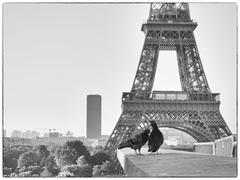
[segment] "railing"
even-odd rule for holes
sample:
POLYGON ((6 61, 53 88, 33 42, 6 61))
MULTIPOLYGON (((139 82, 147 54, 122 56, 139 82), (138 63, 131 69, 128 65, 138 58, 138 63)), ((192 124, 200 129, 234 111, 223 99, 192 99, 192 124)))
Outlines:
POLYGON ((181 91, 155 91, 151 92, 124 92, 122 95, 122 101, 126 101, 143 100, 165 100, 189 101, 220 101, 220 97, 219 93, 210 93, 212 94, 206 93, 192 93, 181 91))
POLYGON ((175 23, 182 24, 197 24, 197 21, 193 19, 183 20, 185 19, 177 19, 173 20, 169 19, 147 19, 142 22, 146 24, 149 23, 157 23, 155 24, 162 23, 168 23, 166 24, 172 23, 177 24, 175 23))
POLYGON ((146 40, 147 44, 148 42, 150 43, 154 43, 162 45, 177 44, 193 44, 196 42, 192 39, 180 39, 182 40, 176 39, 165 39, 157 38, 159 39, 155 38, 147 37, 146 40))

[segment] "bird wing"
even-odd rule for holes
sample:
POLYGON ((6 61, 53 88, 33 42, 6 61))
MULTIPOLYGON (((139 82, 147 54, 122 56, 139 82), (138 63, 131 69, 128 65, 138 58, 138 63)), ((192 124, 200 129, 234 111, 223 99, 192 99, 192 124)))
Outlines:
POLYGON ((142 141, 142 136, 139 134, 135 135, 132 139, 131 137, 130 141, 132 145, 137 145, 141 143, 142 141))
POLYGON ((160 149, 158 148, 162 145, 163 141, 163 137, 164 138, 161 132, 157 129, 158 130, 153 130, 150 134, 148 142, 148 146, 150 150, 151 148, 152 152, 153 152, 158 149, 160 149))
POLYGON ((148 139, 148 146, 150 146, 151 145, 153 141, 153 137, 154 137, 152 133, 153 132, 151 132, 148 139))

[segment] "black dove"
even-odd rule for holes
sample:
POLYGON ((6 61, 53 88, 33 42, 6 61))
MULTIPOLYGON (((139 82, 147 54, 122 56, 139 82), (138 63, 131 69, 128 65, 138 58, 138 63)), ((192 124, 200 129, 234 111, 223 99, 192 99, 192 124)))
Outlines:
POLYGON ((135 150, 136 155, 137 153, 137 151, 136 151, 138 148, 139 154, 140 154, 141 147, 145 145, 148 140, 148 136, 150 132, 150 130, 149 129, 145 129, 142 133, 137 134, 133 137, 129 139, 128 140, 121 143, 120 144, 118 148, 119 149, 126 148, 124 147, 129 147, 135 150))
POLYGON ((158 154, 158 150, 163 143, 164 139, 164 137, 160 130, 159 130, 157 125, 155 121, 150 121, 150 125, 152 126, 152 130, 149 136, 148 143, 148 148, 149 146, 148 152, 151 152, 152 153, 157 151, 158 154))

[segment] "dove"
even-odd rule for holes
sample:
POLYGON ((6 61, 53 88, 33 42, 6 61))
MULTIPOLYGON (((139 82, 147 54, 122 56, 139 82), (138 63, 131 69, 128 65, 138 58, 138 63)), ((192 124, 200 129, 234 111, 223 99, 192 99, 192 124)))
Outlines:
POLYGON ((141 154, 140 151, 143 145, 144 146, 148 140, 148 136, 150 132, 150 130, 149 129, 145 129, 142 133, 137 134, 133 137, 123 142, 121 142, 118 148, 118 149, 122 149, 123 148, 129 147, 135 150, 136 155, 137 154, 137 150, 136 152, 137 148, 139 152, 139 156, 141 154))
POLYGON ((155 121, 150 121, 150 125, 152 126, 152 131, 150 133, 148 140, 148 148, 149 146, 148 152, 151 152, 152 153, 157 151, 158 154, 158 150, 163 143, 164 139, 164 137, 160 130, 159 130, 157 125, 155 121))

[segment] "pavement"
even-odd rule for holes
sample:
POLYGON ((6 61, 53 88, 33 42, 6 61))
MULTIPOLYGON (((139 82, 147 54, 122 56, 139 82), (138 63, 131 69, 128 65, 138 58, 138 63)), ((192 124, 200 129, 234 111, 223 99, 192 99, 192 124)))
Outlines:
POLYGON ((235 158, 204 154, 192 152, 181 151, 164 149, 160 149, 158 154, 152 154, 148 153, 146 148, 142 148, 141 153, 144 155, 136 155, 133 149, 128 148, 118 150, 117 155, 120 162, 125 172, 126 176, 137 177, 200 177, 237 177, 237 159, 235 158))

